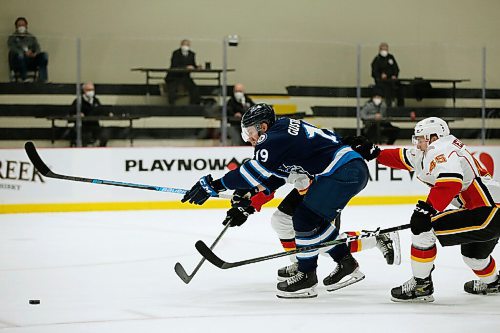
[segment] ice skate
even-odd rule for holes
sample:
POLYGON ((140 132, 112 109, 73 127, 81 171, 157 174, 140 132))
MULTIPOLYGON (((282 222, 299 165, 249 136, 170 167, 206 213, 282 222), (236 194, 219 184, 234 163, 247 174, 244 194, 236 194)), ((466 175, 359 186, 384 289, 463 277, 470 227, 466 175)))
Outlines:
POLYGON ((318 282, 316 272, 314 271, 306 273, 299 271, 295 275, 277 284, 278 291, 276 296, 279 298, 310 298, 317 297, 317 292, 315 288, 318 282))
POLYGON ((376 236, 376 240, 377 242, 376 247, 381 251, 383 255, 386 260, 387 264, 392 265, 400 265, 401 261, 401 255, 400 242, 399 235, 397 231, 393 232, 376 236))
POLYGON ((278 270, 278 276, 277 278, 279 282, 284 281, 289 278, 297 274, 298 272, 298 263, 296 262, 290 265, 283 267, 278 270))
POLYGON ((491 283, 487 284, 483 282, 480 280, 475 280, 469 281, 464 284, 464 291, 471 294, 480 294, 484 295, 498 293, 500 292, 500 277, 497 277, 497 280, 491 283))
POLYGON ((403 285, 393 288, 391 291, 391 300, 395 302, 434 302, 433 291, 434 291, 431 276, 422 279, 414 277, 407 281, 403 285))
POLYGON ((352 255, 348 254, 337 263, 337 266, 334 271, 327 276, 323 281, 324 285, 327 286, 327 291, 334 291, 345 287, 358 282, 364 279, 365 275, 359 270, 359 265, 352 255))

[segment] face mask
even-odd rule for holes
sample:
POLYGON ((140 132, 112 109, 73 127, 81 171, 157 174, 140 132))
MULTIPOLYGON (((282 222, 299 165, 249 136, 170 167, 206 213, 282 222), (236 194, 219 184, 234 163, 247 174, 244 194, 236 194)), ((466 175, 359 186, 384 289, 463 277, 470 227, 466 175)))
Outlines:
POLYGON ((188 53, 190 49, 190 47, 186 45, 182 45, 181 48, 181 52, 184 54, 188 54, 188 53))
POLYGON ((381 50, 379 54, 383 57, 386 57, 388 55, 388 51, 386 50, 381 50))
POLYGON ((90 91, 86 91, 85 94, 88 98, 93 98, 95 95, 95 91, 93 90, 88 90, 90 91))
POLYGON ((24 32, 25 34, 27 30, 26 26, 21 26, 17 27, 17 32, 23 34, 24 32))
POLYGON ((234 96, 237 101, 242 101, 244 98, 244 93, 242 92, 237 92, 239 91, 235 92, 234 91, 234 96))
POLYGON ((379 106, 381 104, 382 100, 381 98, 373 98, 373 103, 377 106, 379 106))

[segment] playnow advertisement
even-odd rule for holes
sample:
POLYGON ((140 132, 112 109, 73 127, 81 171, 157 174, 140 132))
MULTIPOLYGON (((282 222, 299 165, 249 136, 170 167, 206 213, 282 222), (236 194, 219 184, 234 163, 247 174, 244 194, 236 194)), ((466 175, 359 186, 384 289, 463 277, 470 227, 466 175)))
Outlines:
MULTIPOLYGON (((253 155, 253 147, 180 147, 140 148, 56 148, 38 149, 39 154, 53 172, 65 175, 184 189, 188 189, 202 176, 212 174, 214 178, 221 177, 224 173, 237 167, 253 155)), ((0 204, 32 204, 55 203, 174 201, 180 200, 182 195, 170 193, 70 181, 43 177, 33 166, 23 149, 0 149, 0 204)), ((408 171, 392 170, 371 160, 369 164, 370 182, 358 196, 374 197, 427 195, 428 188, 417 180, 408 171)), ((499 163, 500 147, 482 146, 472 146, 468 148, 484 165, 498 181, 500 177, 499 163)), ((283 197, 291 190, 291 185, 286 185, 276 193, 277 198, 283 197)))

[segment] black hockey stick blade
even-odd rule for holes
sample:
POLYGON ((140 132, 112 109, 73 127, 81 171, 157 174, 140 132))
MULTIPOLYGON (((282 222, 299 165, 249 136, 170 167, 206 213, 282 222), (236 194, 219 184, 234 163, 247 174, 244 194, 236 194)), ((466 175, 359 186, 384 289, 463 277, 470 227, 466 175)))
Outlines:
MULTIPOLYGON (((185 189, 175 188, 133 183, 116 181, 72 176, 59 174, 52 171, 44 162, 39 155, 33 142, 29 141, 25 143, 25 150, 30 160, 38 171, 45 177, 80 182, 90 183, 94 184, 115 186, 132 188, 174 193, 183 195, 188 191, 185 189)), ((218 197, 225 199, 231 199, 233 195, 223 194, 219 194, 218 197)))
POLYGON ((235 262, 227 262, 218 257, 206 244, 201 241, 197 241, 195 245, 196 248, 203 257, 217 267, 222 269, 226 269, 269 260, 294 254, 318 249, 351 242, 363 238, 373 237, 382 234, 410 228, 410 224, 407 224, 380 230, 380 227, 375 231, 362 231, 359 235, 355 235, 318 244, 304 247, 296 249, 296 250, 280 252, 273 254, 249 259, 235 262))
POLYGON ((222 268, 220 269, 225 269, 233 267, 230 263, 224 261, 217 256, 203 241, 200 240, 195 243, 195 246, 198 251, 204 258, 217 267, 222 268))
POLYGON ((176 273, 183 282, 187 284, 190 282, 194 275, 189 276, 183 267, 179 262, 177 262, 174 267, 174 269, 176 273))
MULTIPOLYGON (((174 267, 176 274, 180 277, 182 281, 188 284, 196 274, 206 259, 207 258, 203 257, 202 258, 198 264, 190 275, 188 275, 184 268, 180 263, 176 263, 174 267)), ((211 251, 213 250, 224 234, 228 229, 230 227, 230 223, 225 223, 224 227, 213 243, 209 249, 211 251)))
POLYGON ((52 177, 48 174, 53 174, 49 168, 43 161, 39 155, 33 142, 29 141, 25 143, 25 150, 30 160, 38 171, 39 172, 44 176, 48 177, 52 177))

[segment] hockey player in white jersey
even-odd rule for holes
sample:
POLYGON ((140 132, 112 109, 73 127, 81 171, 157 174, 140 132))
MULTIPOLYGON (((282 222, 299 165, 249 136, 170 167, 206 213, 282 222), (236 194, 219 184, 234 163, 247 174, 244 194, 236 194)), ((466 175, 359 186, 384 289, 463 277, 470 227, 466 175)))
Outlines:
MULTIPOLYGON (((416 123, 413 140, 416 148, 383 149, 377 159, 379 163, 393 168, 414 171, 417 178, 431 187, 426 201, 419 202, 411 219, 412 229, 412 237, 411 258, 413 277, 401 286, 392 289, 391 293, 393 301, 433 302, 433 285, 431 277, 437 252, 436 245, 436 236, 433 230, 417 227, 424 213, 443 211, 451 204, 459 208, 470 209, 487 206, 500 206, 500 185, 492 179, 485 168, 474 158, 461 141, 451 134, 445 121, 439 118, 431 117, 416 123)), ((494 239, 489 241, 475 242, 461 245, 461 251, 464 261, 480 279, 464 283, 464 290, 469 293, 477 294, 485 291, 498 292, 498 288, 488 288, 488 286, 496 286, 499 282, 499 276, 491 252, 499 239, 494 239)), ((458 229, 441 231, 450 234, 464 232, 458 229)))

